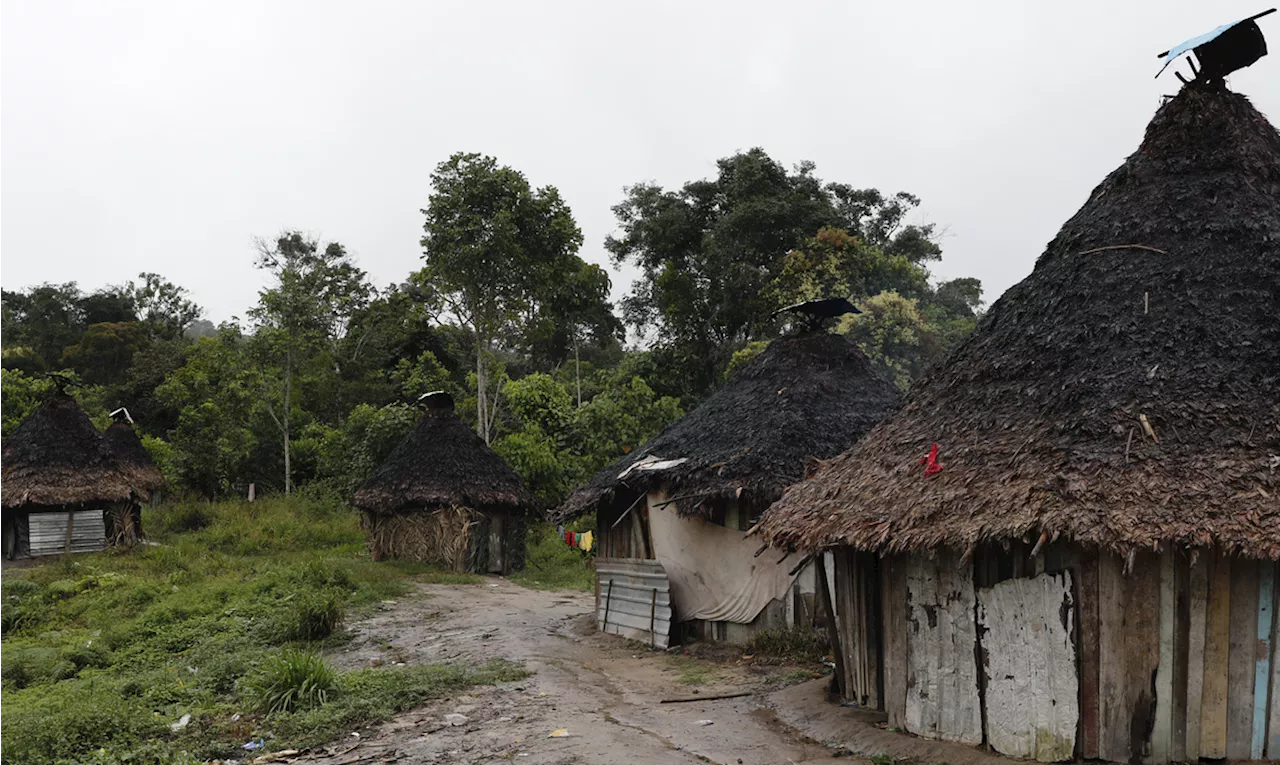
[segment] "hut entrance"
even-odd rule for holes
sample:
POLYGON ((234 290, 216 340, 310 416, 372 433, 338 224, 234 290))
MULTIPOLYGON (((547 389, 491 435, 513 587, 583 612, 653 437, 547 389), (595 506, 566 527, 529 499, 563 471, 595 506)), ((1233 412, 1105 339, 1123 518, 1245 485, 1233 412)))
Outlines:
POLYGON ((598 557, 614 559, 637 559, 650 560, 654 559, 652 538, 649 526, 647 494, 630 495, 620 492, 610 507, 599 510, 597 523, 598 557))

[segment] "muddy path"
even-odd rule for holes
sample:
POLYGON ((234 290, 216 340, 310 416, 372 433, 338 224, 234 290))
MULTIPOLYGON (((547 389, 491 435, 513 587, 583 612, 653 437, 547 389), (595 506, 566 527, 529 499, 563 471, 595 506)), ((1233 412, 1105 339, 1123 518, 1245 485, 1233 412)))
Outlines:
POLYGON ((737 763, 744 765, 831 762, 832 750, 803 736, 779 720, 760 694, 732 699, 660 704, 663 699, 703 697, 740 691, 776 690, 783 675, 735 665, 680 659, 595 632, 590 617, 593 602, 590 593, 532 591, 494 577, 479 585, 420 585, 415 594, 385 605, 373 616, 353 625, 354 640, 330 658, 342 667, 443 662, 483 662, 496 657, 524 663, 535 674, 520 682, 481 688, 422 707, 330 747, 330 754, 316 753, 302 761, 349 765, 383 762, 418 763, 630 764, 737 763), (548 737, 563 728, 568 736, 548 737))

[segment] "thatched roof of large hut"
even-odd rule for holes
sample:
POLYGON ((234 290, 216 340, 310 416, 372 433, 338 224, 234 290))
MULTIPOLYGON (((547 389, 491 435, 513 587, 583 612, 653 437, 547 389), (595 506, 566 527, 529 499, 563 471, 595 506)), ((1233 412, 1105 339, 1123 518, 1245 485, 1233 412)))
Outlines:
MULTIPOLYGON (((596 508, 598 503, 611 501, 617 492, 645 492, 661 484, 673 496, 697 495, 701 498, 741 498, 752 506, 765 506, 779 497, 785 487, 803 478, 807 461, 832 457, 851 445, 900 404, 898 389, 874 371, 867 357, 855 346, 840 336, 818 331, 774 340, 757 356, 731 375, 724 385, 690 413, 577 489, 555 515, 566 518, 596 508), (659 470, 640 469, 647 463, 682 460, 659 470)), ((710 513, 709 503, 692 501, 678 504, 681 515, 710 513)))
POLYGON ((0 503, 7 509, 31 506, 55 507, 88 505, 128 500, 132 497, 131 485, 119 468, 105 441, 75 400, 64 392, 57 391, 43 403, 4 441, 2 453, 2 476, 0 480, 0 503))
POLYGON ((132 425, 126 421, 117 421, 108 426, 104 434, 104 438, 116 460, 120 469, 129 480, 134 489, 142 493, 148 493, 164 487, 165 479, 142 444, 132 425))
POLYGON ((537 504, 515 471, 454 413, 451 399, 445 396, 437 399, 427 408, 421 421, 354 494, 353 503, 358 509, 375 513, 390 513, 445 506, 462 506, 474 509, 530 510, 537 504))
POLYGON ((1159 108, 1138 151, 1102 182, 1050 243, 1031 274, 995 303, 971 337, 910 394, 905 408, 784 497, 765 514, 763 534, 776 545, 811 550, 846 544, 869 550, 904 551, 946 546, 967 550, 985 539, 1038 538, 1042 533, 1125 552, 1169 542, 1193 547, 1217 545, 1254 557, 1280 558, 1280 177, 1280 135, 1243 96, 1194 84, 1159 108), (942 470, 926 478, 921 461, 936 442, 942 470))

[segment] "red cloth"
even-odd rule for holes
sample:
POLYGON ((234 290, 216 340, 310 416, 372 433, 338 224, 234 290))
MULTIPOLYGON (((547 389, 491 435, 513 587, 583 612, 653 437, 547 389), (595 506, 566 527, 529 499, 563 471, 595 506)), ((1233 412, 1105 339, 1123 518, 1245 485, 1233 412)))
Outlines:
POLYGON ((565 531, 565 541, 568 546, 573 547, 574 545, 574 533, 571 531, 565 531))
POLYGON ((942 471, 943 466, 937 462, 938 448, 938 444, 934 442, 927 457, 921 459, 920 464, 926 466, 924 473, 925 478, 932 476, 942 471))

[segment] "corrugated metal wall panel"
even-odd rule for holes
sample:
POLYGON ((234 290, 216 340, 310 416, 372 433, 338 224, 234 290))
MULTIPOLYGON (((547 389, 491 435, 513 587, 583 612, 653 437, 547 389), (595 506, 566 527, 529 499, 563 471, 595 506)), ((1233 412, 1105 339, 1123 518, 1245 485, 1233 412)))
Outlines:
MULTIPOLYGON (((32 513, 29 517, 29 535, 30 555, 35 556, 60 554, 65 553, 68 523, 68 512, 32 513)), ((76 511, 72 520, 72 538, 71 553, 102 551, 106 547, 104 513, 101 509, 76 511)))
POLYGON ((663 648, 668 647, 673 613, 668 579, 662 565, 653 560, 596 558, 596 566, 599 597, 597 603, 597 626, 601 631, 615 634, 663 648))

